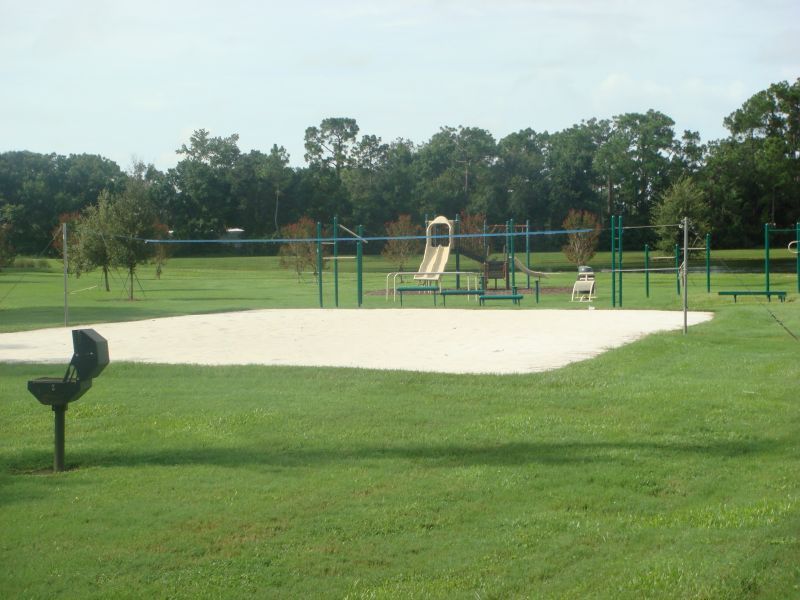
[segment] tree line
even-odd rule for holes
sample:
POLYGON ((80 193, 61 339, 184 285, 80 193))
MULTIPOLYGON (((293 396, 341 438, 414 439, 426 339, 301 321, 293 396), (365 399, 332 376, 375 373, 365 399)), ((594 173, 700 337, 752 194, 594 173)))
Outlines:
MULTIPOLYGON (((674 120, 661 112, 627 113, 608 119, 590 119, 558 132, 538 132, 528 127, 497 140, 487 130, 476 127, 443 127, 421 145, 401 138, 387 143, 375 135, 363 134, 354 118, 329 118, 305 131, 305 167, 291 168, 285 147, 274 145, 268 152, 239 150, 237 134, 219 138, 200 128, 177 151, 180 161, 166 172, 141 163, 126 173, 114 162, 99 155, 61 155, 16 151, 0 153, 0 259, 13 253, 36 254, 47 248, 60 221, 99 209, 101 198, 112 204, 127 193, 147 202, 155 224, 181 239, 218 239, 228 228, 242 227, 247 238, 272 238, 304 217, 329 223, 336 214, 344 224, 363 224, 367 235, 384 235, 387 224, 406 214, 419 223, 428 215, 483 214, 490 223, 529 221, 535 230, 559 229, 571 210, 591 212, 604 227, 612 215, 623 215, 625 225, 653 225, 687 214, 703 229, 712 233, 715 247, 745 247, 759 244, 765 221, 788 227, 800 219, 800 80, 776 83, 753 95, 723 121, 729 136, 703 144, 697 132, 676 133, 674 120)), ((643 228, 628 238, 632 244, 656 241, 658 232, 643 228)))

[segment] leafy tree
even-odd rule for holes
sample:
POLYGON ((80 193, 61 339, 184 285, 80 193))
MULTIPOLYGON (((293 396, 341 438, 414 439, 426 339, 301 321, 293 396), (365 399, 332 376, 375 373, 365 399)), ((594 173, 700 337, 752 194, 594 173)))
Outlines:
POLYGON ((113 161, 94 155, 71 155, 67 157, 51 154, 41 154, 25 151, 0 153, 0 205, 13 207, 15 225, 10 234, 12 243, 21 253, 38 254, 48 247, 52 239, 52 233, 59 221, 59 215, 79 211, 96 200, 101 189, 116 191, 124 185, 125 176, 113 161))
POLYGON ((357 143, 356 139, 359 129, 356 120, 351 118, 325 118, 318 127, 311 126, 305 130, 305 159, 310 166, 326 169, 333 168, 338 178, 342 170, 351 164, 357 143))
POLYGON ((493 212, 495 199, 491 166, 496 161, 497 149, 494 139, 488 131, 476 128, 460 128, 445 127, 432 136, 431 140, 419 148, 414 163, 415 189, 414 193, 418 200, 417 212, 421 214, 453 216, 463 210, 474 212, 493 212))
POLYGON ((284 147, 273 145, 268 156, 261 164, 258 175, 270 190, 270 199, 274 193, 275 202, 270 225, 274 225, 275 236, 279 234, 283 213, 291 214, 291 208, 294 203, 293 188, 295 177, 293 170, 289 166, 290 157, 284 147), (281 204, 285 205, 282 214, 281 209, 281 204))
POLYGON ((545 166, 549 180, 549 195, 547 203, 547 214, 543 215, 546 228, 556 229, 571 209, 591 210, 598 213, 601 203, 601 197, 595 174, 592 168, 594 156, 597 145, 597 134, 594 123, 583 123, 550 136, 545 166))
POLYGON ((176 237, 183 238, 215 239, 223 234, 227 226, 236 225, 238 205, 232 191, 231 174, 240 155, 237 133, 225 138, 211 137, 206 129, 199 129, 192 134, 189 146, 184 145, 176 152, 184 157, 169 173, 170 183, 176 191, 165 208, 176 237))
POLYGON ((599 239, 601 228, 596 215, 588 211, 571 209, 561 225, 566 230, 572 231, 567 234, 568 242, 563 246, 562 250, 567 259, 575 265, 586 265, 591 258, 595 255, 599 239))
POLYGON ((110 291, 109 279, 108 275, 112 262, 110 247, 113 237, 110 208, 112 201, 112 195, 107 191, 102 191, 96 204, 88 206, 84 210, 80 219, 76 225, 74 257, 72 263, 78 276, 99 267, 102 271, 105 290, 110 291))
POLYGON ((652 224, 658 226, 658 248, 665 252, 670 252, 676 243, 680 243, 683 234, 679 228, 669 226, 681 223, 684 217, 689 217, 692 229, 698 237, 702 237, 710 229, 708 208, 703 191, 689 177, 683 177, 674 183, 661 197, 652 214, 652 224))
POLYGON ((385 223, 386 235, 391 238, 386 243, 381 252, 392 264, 397 266, 397 271, 403 271, 409 258, 420 253, 422 249, 421 239, 401 239, 421 235, 422 229, 418 224, 414 223, 410 215, 401 213, 395 221, 385 223))
MULTIPOLYGON (((455 240, 457 246, 462 254, 479 262, 485 261, 488 257, 489 245, 484 237, 466 237, 455 240)), ((474 214, 462 212, 459 217, 459 230, 460 234, 469 235, 483 234, 486 221, 486 216, 480 213, 474 214)))
POLYGON ((11 223, 0 221, 0 271, 4 267, 8 266, 13 263, 15 256, 15 252, 13 247, 10 242, 10 236, 12 228, 11 223))
POLYGON ((311 268, 316 278, 317 274, 317 244, 313 240, 316 236, 316 223, 308 217, 302 217, 296 223, 288 224, 282 228, 282 235, 287 239, 299 240, 283 244, 279 249, 280 263, 284 268, 294 268, 300 282, 302 274, 306 269, 311 268))
POLYGON ((496 213, 487 217, 498 221, 510 215, 520 222, 531 218, 542 224, 546 219, 549 190, 549 182, 545 167, 545 157, 549 147, 549 133, 538 133, 531 129, 526 129, 509 135, 498 142, 498 159, 493 167, 495 183, 495 196, 499 199, 506 199, 495 206, 496 213))
POLYGON ((110 257, 113 265, 125 268, 128 272, 129 286, 129 299, 134 300, 134 279, 137 266, 151 257, 154 250, 153 245, 145 244, 145 239, 155 239, 160 233, 157 215, 149 194, 147 181, 136 178, 130 178, 123 194, 113 200, 109 207, 108 213, 112 236, 108 240, 110 257))

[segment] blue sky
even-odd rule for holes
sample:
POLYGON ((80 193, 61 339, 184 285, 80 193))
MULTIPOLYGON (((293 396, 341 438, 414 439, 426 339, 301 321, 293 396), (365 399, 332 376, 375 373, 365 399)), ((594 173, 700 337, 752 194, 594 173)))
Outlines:
POLYGON ((363 134, 374 134, 387 141, 402 137, 422 144, 443 126, 473 126, 488 129, 497 139, 526 127, 555 132, 592 117, 607 118, 626 112, 662 111, 675 120, 678 134, 687 129, 699 131, 704 142, 726 136, 721 120, 753 94, 775 82, 800 78, 800 2, 796 0, 679 0, 658 2, 647 0, 490 0, 202 1, 0 0, 0 150, 102 154, 128 169, 135 158, 168 169, 179 160, 175 152, 197 128, 205 128, 216 136, 240 135, 240 149, 268 151, 274 143, 286 147, 294 166, 302 166, 304 129, 334 115, 356 118, 363 134))

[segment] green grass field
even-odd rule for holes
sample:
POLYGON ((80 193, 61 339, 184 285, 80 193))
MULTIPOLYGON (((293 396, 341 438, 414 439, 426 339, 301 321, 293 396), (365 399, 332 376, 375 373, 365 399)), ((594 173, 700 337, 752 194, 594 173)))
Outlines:
MULTIPOLYGON (((800 323, 794 274, 774 274, 771 287, 789 291, 788 302, 719 298, 718 289, 760 289, 763 273, 715 273, 712 294, 706 293, 704 274, 691 274, 690 308, 715 310, 715 320, 682 333, 657 334, 590 360, 543 374, 504 376, 445 375, 341 369, 109 365, 87 395, 67 410, 66 473, 51 474, 53 414, 26 391, 26 380, 59 372, 60 367, 0 364, 0 593, 7 598, 277 597, 390 598, 800 598, 800 409, 797 393, 800 323)), ((141 272, 142 300, 127 302, 117 283, 109 295, 96 287, 69 295, 71 324, 246 308, 318 306, 317 287, 275 267, 275 259, 173 259, 159 281, 141 272)), ((8 270, 0 275, 0 331, 63 325, 63 289, 56 262, 50 271, 8 270)), ((673 275, 658 276, 647 300, 640 275, 625 276, 625 308, 680 308, 673 275)), ((394 306, 382 296, 388 267, 373 259, 365 283, 367 309, 394 306)), ((542 293, 540 307, 587 309, 560 293, 542 293)), ((340 293, 343 307, 356 304, 352 272, 344 268, 340 293)), ((610 307, 610 276, 600 273, 597 308, 610 307)), ((551 288, 570 287, 574 276, 565 272, 542 281, 551 288)), ((98 284, 93 274, 70 282, 70 292, 98 284)), ((429 297, 409 297, 406 306, 433 308, 429 297)), ((325 304, 333 304, 326 271, 325 304)), ((537 306, 526 296, 522 310, 537 306)))

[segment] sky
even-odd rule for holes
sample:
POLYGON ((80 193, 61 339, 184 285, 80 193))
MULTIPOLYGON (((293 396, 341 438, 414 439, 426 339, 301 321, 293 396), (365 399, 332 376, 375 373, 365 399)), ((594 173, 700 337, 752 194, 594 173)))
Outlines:
POLYGON ((356 118, 361 135, 377 135, 386 143, 401 137, 422 145, 444 126, 483 127, 498 140, 521 129, 556 132, 586 120, 654 109, 673 118, 678 136, 685 130, 698 131, 705 142, 727 136, 722 120, 752 95, 778 81, 800 78, 800 0, 263 0, 138 0, 0 0, 0 152, 19 150, 63 154, 101 154, 128 170, 138 160, 166 170, 181 159, 176 150, 200 127, 221 138, 238 133, 240 150, 268 152, 273 145, 284 146, 294 167, 304 166, 304 132, 329 117, 356 118))

